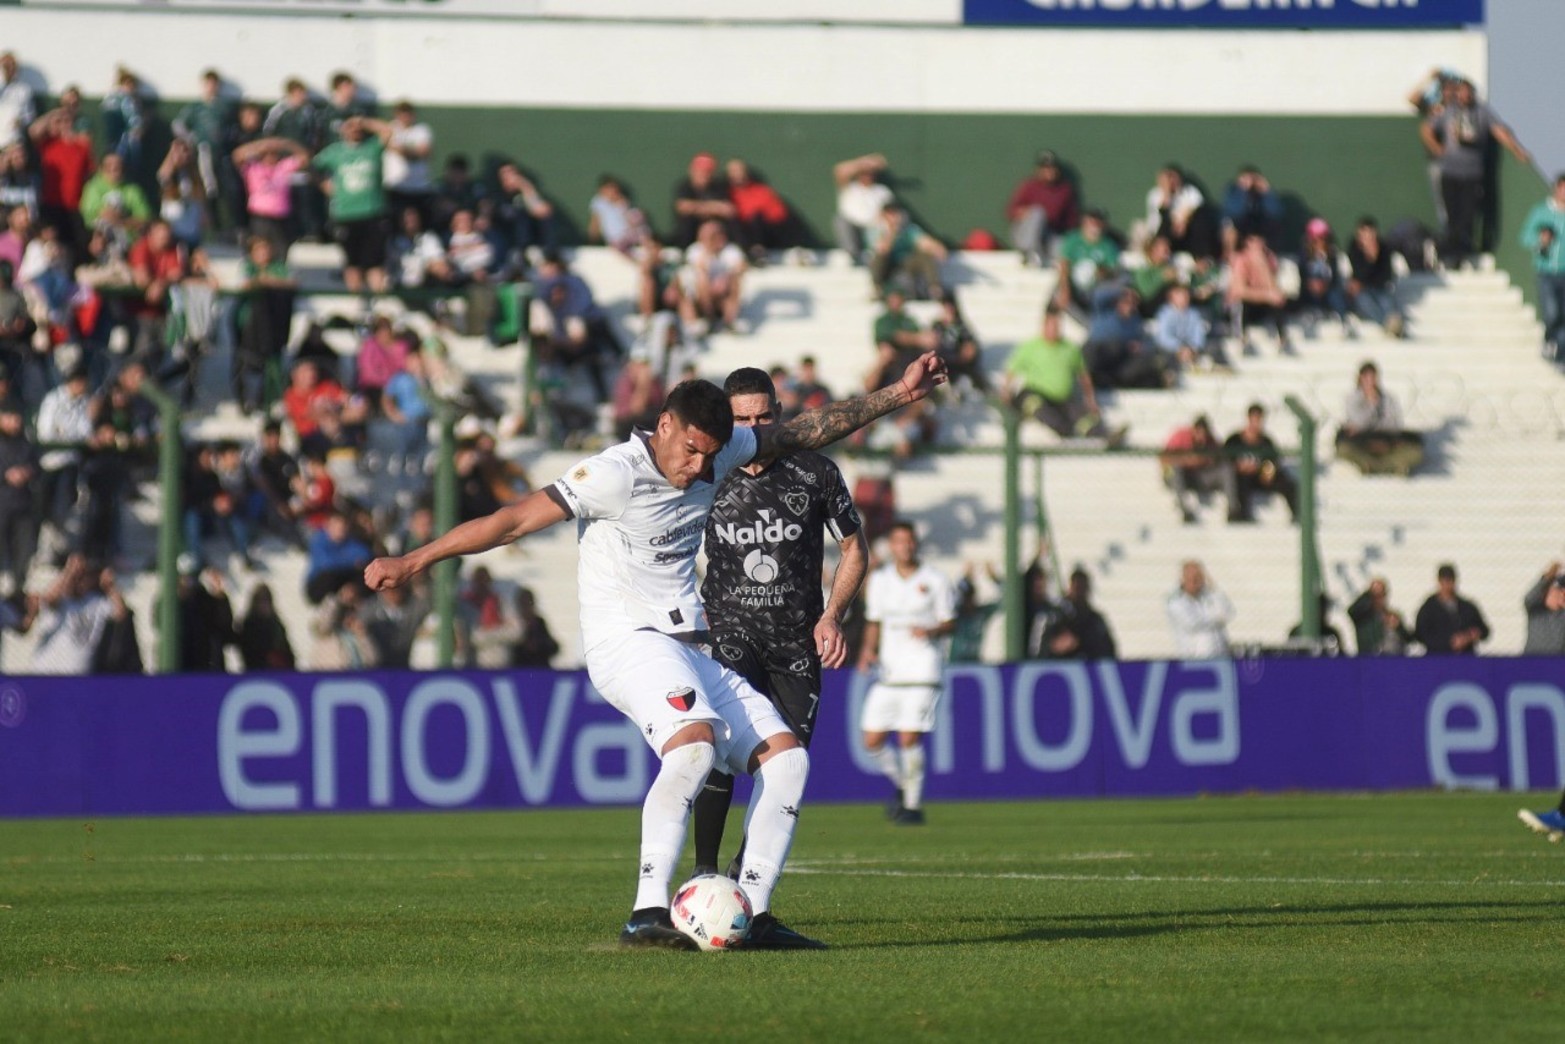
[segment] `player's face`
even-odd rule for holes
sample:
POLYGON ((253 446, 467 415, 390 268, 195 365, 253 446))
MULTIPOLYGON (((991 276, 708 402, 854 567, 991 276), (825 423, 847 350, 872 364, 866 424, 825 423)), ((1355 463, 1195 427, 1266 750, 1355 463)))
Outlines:
POLYGON ((660 444, 656 453, 658 466, 673 487, 677 489, 687 489, 700 478, 710 478, 713 460, 722 445, 711 435, 681 421, 669 414, 663 414, 659 426, 660 444))
POLYGON ((733 395, 729 398, 735 425, 746 427, 761 427, 776 423, 776 407, 771 398, 763 393, 733 395))
POLYGON ((887 537, 889 549, 896 564, 900 566, 910 566, 916 561, 918 549, 916 537, 907 529, 899 528, 892 531, 887 537))

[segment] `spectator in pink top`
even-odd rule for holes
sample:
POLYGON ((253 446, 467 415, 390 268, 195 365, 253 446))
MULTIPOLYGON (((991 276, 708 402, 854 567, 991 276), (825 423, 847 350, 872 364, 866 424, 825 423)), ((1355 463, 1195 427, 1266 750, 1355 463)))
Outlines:
POLYGON ((292 206, 290 193, 292 176, 309 164, 310 154, 303 146, 286 138, 268 137, 240 146, 234 150, 232 158, 245 183, 251 233, 272 241, 275 258, 285 259, 293 238, 291 226, 292 206))
POLYGON ((410 346, 406 338, 396 331, 390 319, 380 315, 373 322, 370 333, 361 344, 357 360, 357 385, 360 392, 372 402, 377 404, 384 388, 392 377, 403 370, 410 346))

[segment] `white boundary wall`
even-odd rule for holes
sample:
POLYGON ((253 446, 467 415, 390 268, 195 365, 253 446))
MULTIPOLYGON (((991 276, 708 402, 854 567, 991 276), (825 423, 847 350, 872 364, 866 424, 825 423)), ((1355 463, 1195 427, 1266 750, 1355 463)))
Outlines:
POLYGON ((275 99, 288 75, 298 75, 322 90, 331 72, 347 68, 385 99, 408 97, 425 104, 686 110, 764 110, 820 112, 1146 113, 1364 116, 1406 114, 1406 94, 1433 66, 1455 67, 1482 85, 1487 81, 1486 36, 1477 30, 1383 32, 1335 31, 1066 30, 854 25, 767 25, 462 18, 358 18, 25 7, 4 9, 0 46, 16 50, 29 75, 53 92, 70 82, 95 95, 106 91, 115 63, 124 61, 164 96, 193 96, 202 69, 213 65, 256 99, 275 99))

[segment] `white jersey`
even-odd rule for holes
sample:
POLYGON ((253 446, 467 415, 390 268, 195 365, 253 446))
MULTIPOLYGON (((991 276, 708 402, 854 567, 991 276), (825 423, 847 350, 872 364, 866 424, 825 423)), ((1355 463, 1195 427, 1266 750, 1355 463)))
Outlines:
POLYGON ((914 637, 913 628, 932 629, 955 619, 955 592, 946 577, 928 565, 921 565, 909 576, 900 576, 894 563, 883 567, 869 576, 866 593, 866 621, 880 624, 879 650, 880 682, 893 685, 938 685, 942 676, 943 640, 914 637))
POLYGON ((752 461, 757 445, 753 429, 736 426, 730 439, 713 458, 713 481, 698 481, 686 490, 675 489, 657 468, 645 433, 635 432, 630 439, 581 462, 545 491, 578 521, 578 581, 583 647, 587 653, 628 633, 647 628, 674 635, 708 630, 706 615, 698 593, 695 562, 717 486, 729 471, 752 461))

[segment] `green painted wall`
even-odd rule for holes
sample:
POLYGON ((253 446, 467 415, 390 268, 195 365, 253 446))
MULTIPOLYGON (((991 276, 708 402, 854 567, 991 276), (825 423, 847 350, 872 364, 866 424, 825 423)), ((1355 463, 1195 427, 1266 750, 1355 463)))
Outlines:
MULTIPOLYGON (((791 201, 821 244, 829 241, 834 199, 830 170, 836 160, 876 150, 889 156, 897 192, 929 230, 954 241, 979 226, 1003 235, 1003 204, 1041 147, 1056 150, 1074 174, 1087 204, 1104 207, 1121 230, 1140 215, 1156 169, 1167 160, 1179 161, 1215 197, 1243 162, 1261 165, 1286 199, 1292 240, 1309 214, 1321 213, 1341 232, 1361 213, 1375 214, 1385 227, 1406 216, 1434 225, 1422 154, 1412 117, 1211 117, 813 114, 772 112, 650 112, 623 110, 427 108, 421 114, 436 130, 437 160, 461 150, 482 166, 513 156, 538 175, 541 188, 561 208, 567 242, 579 241, 586 226, 586 206, 600 172, 613 172, 625 180, 659 229, 670 225, 671 193, 692 154, 703 149, 748 159, 791 201)), ((1516 241, 1516 231, 1528 207, 1548 191, 1537 173, 1502 156, 1500 265, 1533 297, 1530 262, 1516 241)), ((149 132, 149 153, 159 157, 167 141, 166 122, 149 132)), ((158 108, 166 119, 177 112, 182 102, 166 98, 158 108)))
POLYGON ((878 150, 890 159, 898 193, 933 232, 957 240, 975 226, 1002 232, 1004 203, 1040 148, 1052 148, 1073 168, 1088 204, 1106 207, 1116 228, 1138 217, 1157 166, 1172 159, 1187 167, 1216 195, 1243 162, 1257 162, 1285 195, 1298 225, 1306 211, 1322 213, 1337 227, 1368 211, 1387 224, 1403 215, 1433 221, 1415 123, 1411 118, 1321 118, 923 115, 847 115, 841 114, 429 109, 422 114, 435 128, 439 152, 465 151, 474 159, 511 154, 540 175, 542 187, 581 228, 596 175, 609 170, 625 179, 659 228, 669 223, 671 191, 693 153, 703 149, 746 158, 799 209, 819 239, 829 239, 834 199, 830 165, 843 158, 878 150))

